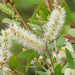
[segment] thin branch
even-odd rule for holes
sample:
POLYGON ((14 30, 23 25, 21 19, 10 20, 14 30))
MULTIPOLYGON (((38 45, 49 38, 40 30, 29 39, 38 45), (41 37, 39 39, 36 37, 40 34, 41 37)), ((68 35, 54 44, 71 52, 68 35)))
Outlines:
POLYGON ((50 0, 48 0, 48 4, 49 4, 50 11, 52 11, 52 6, 50 0))
MULTIPOLYGON (((46 49, 49 55, 50 59, 53 69, 54 69, 54 66, 52 61, 51 56, 48 49, 47 44, 45 42, 46 46, 47 49, 46 49)), ((47 65, 51 72, 51 68, 50 68, 48 63, 45 58, 43 54, 43 57, 47 65)), ((43 37, 44 39, 44 35, 42 26, 41 25, 41 29, 43 37)))
POLYGON ((20 20, 23 24, 28 31, 29 29, 25 23, 20 15, 16 9, 15 6, 12 6, 16 14, 19 16, 20 20))
POLYGON ((57 63, 59 63, 58 60, 58 52, 56 44, 56 40, 54 40, 54 43, 56 54, 57 63))
POLYGON ((51 64, 53 68, 54 71, 54 67, 53 62, 51 57, 51 53, 50 55, 47 44, 46 45, 46 50, 48 53, 50 58, 51 64))
POLYGON ((42 53, 42 55, 45 61, 47 66, 49 69, 52 75, 52 71, 51 68, 46 59, 42 53))
POLYGON ((20 75, 25 75, 13 69, 10 69, 15 73, 16 73, 20 75))
POLYGON ((4 62, 1 64, 6 64, 8 68, 12 70, 14 74, 15 73, 16 73, 20 75, 25 75, 21 73, 16 70, 11 68, 8 66, 8 62, 4 62))
POLYGON ((44 38, 44 35, 42 25, 40 26, 41 28, 41 30, 43 38, 44 38))
POLYGON ((51 73, 43 66, 43 69, 49 74, 51 73))

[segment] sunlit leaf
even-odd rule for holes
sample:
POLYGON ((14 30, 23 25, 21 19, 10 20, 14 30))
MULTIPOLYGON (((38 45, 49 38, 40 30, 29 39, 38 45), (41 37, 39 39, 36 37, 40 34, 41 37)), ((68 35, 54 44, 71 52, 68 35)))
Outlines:
POLYGON ((10 68, 14 69, 18 67, 18 62, 17 58, 13 55, 12 55, 9 60, 8 64, 10 68))

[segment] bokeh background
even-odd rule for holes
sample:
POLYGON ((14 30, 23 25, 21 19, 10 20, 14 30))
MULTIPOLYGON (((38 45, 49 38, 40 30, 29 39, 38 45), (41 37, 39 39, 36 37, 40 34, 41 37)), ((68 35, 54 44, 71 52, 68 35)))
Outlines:
MULTIPOLYGON (((33 4, 29 3, 27 3, 23 0, 17 0, 15 4, 16 4, 16 7, 19 13, 22 17, 26 24, 29 20, 27 19, 31 18, 32 15, 34 11, 37 6, 33 4)), ((69 7, 70 11, 70 21, 69 25, 73 25, 75 28, 75 0, 65 0, 67 3, 69 7)), ((11 52, 15 55, 17 56, 22 50, 22 45, 17 43, 15 40, 13 43, 12 49, 11 47, 11 52)), ((0 30, 6 28, 6 24, 2 23, 2 20, 5 18, 10 17, 2 12, 0 12, 0 30)), ((20 63, 19 64, 19 68, 16 69, 19 70, 21 72, 25 74, 25 70, 26 60, 20 59, 19 58, 20 63)), ((34 74, 38 75, 35 73, 35 70, 40 70, 38 69, 42 70, 40 68, 36 67, 32 68, 34 67, 30 67, 29 71, 28 71, 27 75, 36 75, 34 74)), ((58 4, 60 4, 62 0, 57 0, 58 2, 58 4)), ((35 63, 35 65, 36 65, 36 64, 35 63)))

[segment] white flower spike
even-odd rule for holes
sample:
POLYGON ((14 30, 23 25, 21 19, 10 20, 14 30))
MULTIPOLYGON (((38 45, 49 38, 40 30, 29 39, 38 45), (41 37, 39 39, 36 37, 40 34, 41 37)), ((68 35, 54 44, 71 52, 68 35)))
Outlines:
POLYGON ((55 40, 58 36, 61 29, 64 23, 65 16, 65 12, 64 8, 59 7, 59 9, 57 9, 57 8, 53 10, 50 16, 49 20, 46 25, 45 27, 46 29, 44 35, 45 39, 44 39, 46 43, 50 43, 48 42, 55 40))

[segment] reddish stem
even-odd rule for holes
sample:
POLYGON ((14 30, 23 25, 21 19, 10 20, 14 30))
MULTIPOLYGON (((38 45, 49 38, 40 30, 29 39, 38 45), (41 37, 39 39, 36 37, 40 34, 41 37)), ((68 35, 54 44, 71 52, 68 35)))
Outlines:
POLYGON ((50 0, 48 0, 48 4, 49 4, 50 11, 52 11, 52 6, 50 0))
POLYGON ((18 12, 15 7, 16 6, 12 6, 16 14, 19 16, 20 20, 23 24, 28 31, 29 29, 23 20, 18 12))
POLYGON ((52 73, 51 67, 49 65, 46 59, 42 53, 42 55, 43 57, 46 63, 46 64, 48 67, 51 73, 52 73))
POLYGON ((47 44, 46 45, 46 49, 49 55, 52 67, 53 67, 53 71, 54 69, 54 67, 53 62, 51 57, 51 53, 50 55, 47 44))

